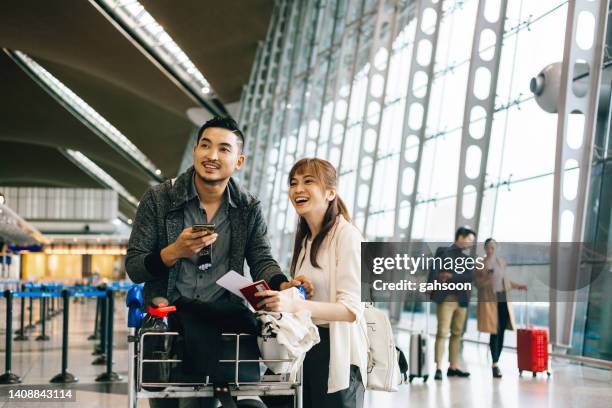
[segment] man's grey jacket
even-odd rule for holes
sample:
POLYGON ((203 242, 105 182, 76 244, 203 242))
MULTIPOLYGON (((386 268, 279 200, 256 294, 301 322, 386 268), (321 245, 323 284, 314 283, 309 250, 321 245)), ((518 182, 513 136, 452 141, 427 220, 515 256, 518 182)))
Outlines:
MULTIPOLYGON (((163 296, 171 300, 177 295, 176 281, 182 259, 169 269, 163 264, 160 253, 163 248, 175 241, 184 228, 184 207, 187 201, 188 187, 194 176, 194 168, 190 167, 176 179, 174 184, 169 180, 148 189, 140 201, 129 240, 126 261, 126 271, 132 281, 136 283, 145 282, 143 293, 145 307, 150 304, 151 299, 156 296, 163 296)), ((271 254, 266 225, 259 200, 240 187, 231 177, 228 184, 229 192, 237 208, 229 207, 229 214, 231 237, 229 268, 243 275, 245 258, 249 266, 251 274, 254 280, 262 279, 267 281, 273 289, 278 289, 281 283, 288 280, 271 254)))

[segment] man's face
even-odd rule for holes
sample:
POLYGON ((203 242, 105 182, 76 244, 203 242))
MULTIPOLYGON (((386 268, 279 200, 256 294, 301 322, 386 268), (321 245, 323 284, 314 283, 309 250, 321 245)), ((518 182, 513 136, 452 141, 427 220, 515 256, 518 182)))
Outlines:
POLYGON ((194 149, 193 156, 194 167, 196 173, 204 182, 211 183, 221 182, 227 180, 237 170, 241 168, 244 162, 245 158, 241 151, 240 138, 235 134, 229 130, 222 128, 207 128, 203 133, 194 149))
POLYGON ((464 250, 470 248, 474 245, 475 237, 473 234, 469 234, 465 236, 459 236, 456 243, 457 246, 464 250))

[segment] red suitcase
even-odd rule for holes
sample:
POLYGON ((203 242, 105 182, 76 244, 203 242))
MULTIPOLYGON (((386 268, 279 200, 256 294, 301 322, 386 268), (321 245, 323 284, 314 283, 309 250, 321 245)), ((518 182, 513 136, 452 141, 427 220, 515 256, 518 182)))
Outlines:
POLYGON ((519 374, 522 374, 523 371, 531 371, 534 378, 538 372, 546 372, 547 376, 551 376, 548 370, 548 334, 546 329, 529 327, 517 330, 517 354, 519 374))

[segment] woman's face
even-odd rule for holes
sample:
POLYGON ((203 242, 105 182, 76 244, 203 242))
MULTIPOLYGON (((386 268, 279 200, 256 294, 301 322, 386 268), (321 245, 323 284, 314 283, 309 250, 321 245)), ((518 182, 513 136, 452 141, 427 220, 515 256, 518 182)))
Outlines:
POLYGON ((485 251, 487 255, 488 256, 492 256, 494 253, 495 255, 497 245, 496 241, 492 240, 485 246, 485 251))
POLYGON ((319 184, 314 176, 308 173, 303 174, 297 174, 290 180, 289 191, 289 197, 298 215, 303 216, 313 215, 323 217, 330 201, 336 196, 334 190, 326 190, 319 184))

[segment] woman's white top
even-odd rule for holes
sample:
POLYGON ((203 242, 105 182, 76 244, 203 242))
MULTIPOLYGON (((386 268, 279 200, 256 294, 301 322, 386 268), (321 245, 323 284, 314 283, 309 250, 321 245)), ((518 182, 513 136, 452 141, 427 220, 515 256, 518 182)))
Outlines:
POLYGON ((504 287, 505 269, 497 257, 493 256, 494 257, 485 257, 485 266, 487 270, 492 270, 490 277, 491 278, 492 288, 494 292, 502 292, 506 289, 504 287))
MULTIPOLYGON (((358 229, 339 215, 336 225, 331 229, 319 250, 317 261, 321 266, 325 265, 325 273, 320 269, 304 270, 308 277, 317 275, 317 280, 313 281, 316 300, 342 304, 356 316, 356 322, 329 322, 330 338, 330 356, 328 386, 328 393, 332 393, 348 388, 350 381, 350 365, 356 365, 360 370, 363 383, 367 387, 367 355, 368 349, 366 336, 367 328, 364 317, 364 306, 361 300, 361 243, 363 239, 358 229), (325 287, 319 285, 327 280, 325 287)), ((298 260, 302 258, 306 249, 302 248, 298 260)), ((310 263, 308 257, 302 264, 310 263)))
MULTIPOLYGON (((320 248, 317 257, 317 261, 319 268, 313 266, 310 259, 311 254, 312 240, 308 239, 298 258, 295 275, 303 275, 311 281, 314 287, 314 297, 310 300, 322 302, 329 302, 330 296, 329 288, 330 272, 327 266, 328 264, 327 254, 320 248)), ((313 323, 319 326, 328 326, 328 322, 317 319, 312 319, 313 323)))

